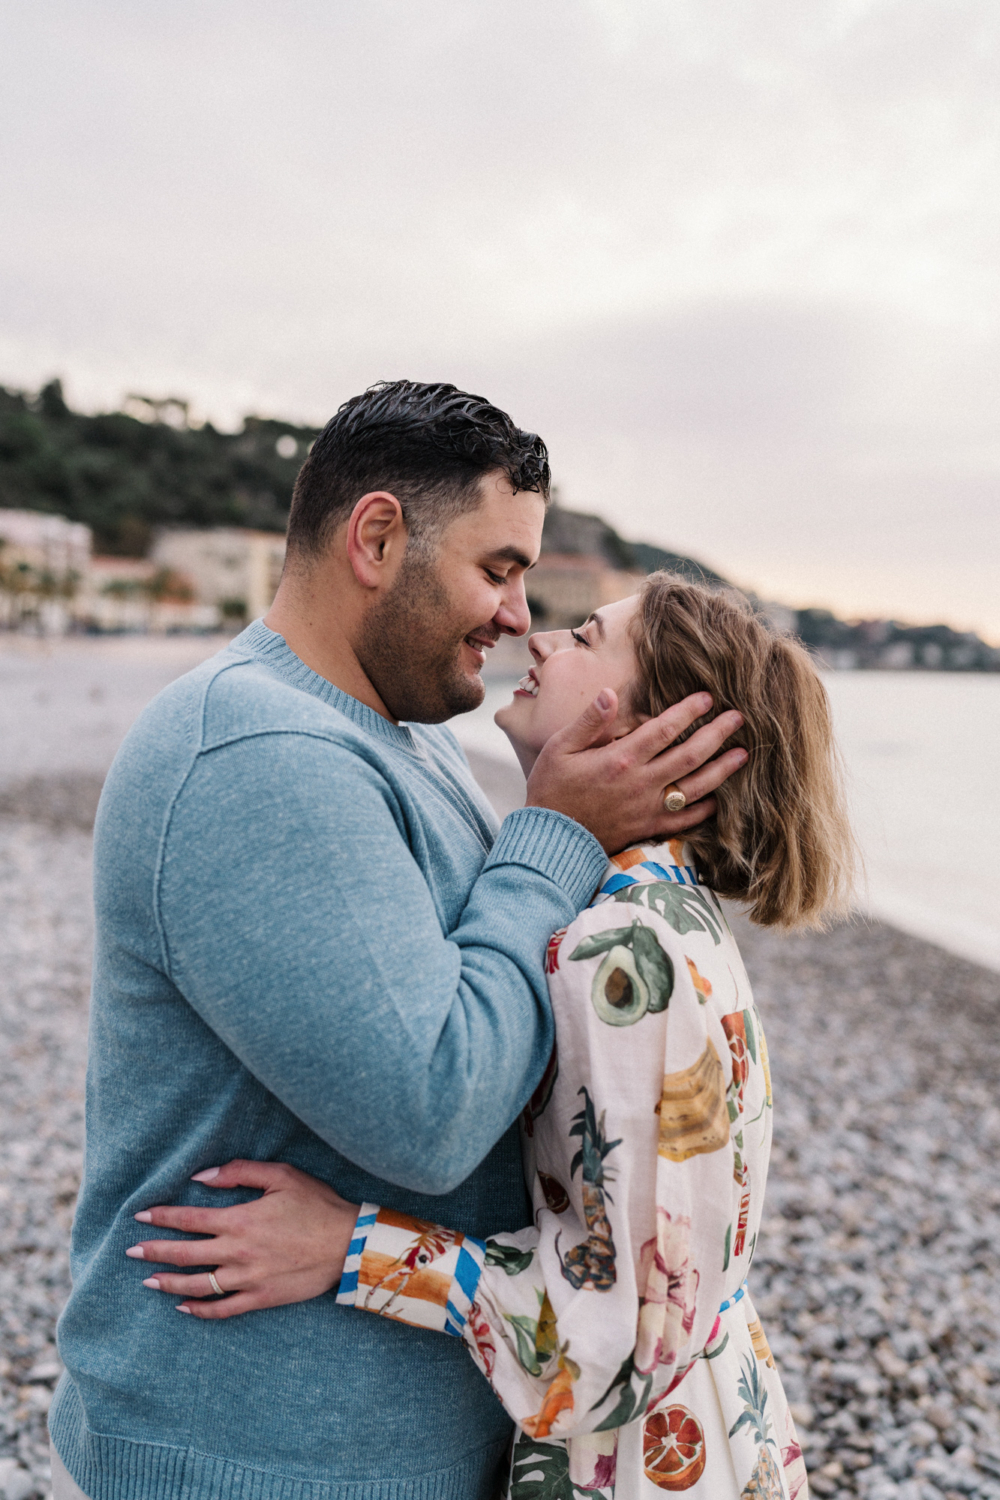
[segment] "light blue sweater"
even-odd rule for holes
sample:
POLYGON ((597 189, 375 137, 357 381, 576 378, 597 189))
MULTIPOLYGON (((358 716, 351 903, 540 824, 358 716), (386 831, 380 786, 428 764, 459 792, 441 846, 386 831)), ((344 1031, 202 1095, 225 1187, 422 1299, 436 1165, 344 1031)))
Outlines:
POLYGON ((69 1471, 92 1500, 484 1500, 510 1427, 501 1407, 459 1343, 338 1308, 333 1296, 211 1323, 176 1315, 175 1299, 140 1286, 150 1266, 124 1257, 125 1247, 151 1234, 132 1214, 163 1202, 223 1205, 255 1194, 214 1192, 188 1180, 193 1171, 240 1156, 288 1161, 326 1180, 351 1201, 371 1200, 481 1235, 529 1223, 514 1121, 547 1062, 553 1036, 542 963, 546 939, 589 901, 606 861, 592 835, 561 814, 522 808, 498 825, 446 728, 394 726, 310 670, 259 621, 217 656, 160 694, 130 731, 109 774, 96 826, 96 941, 87 1099, 87 1158, 73 1237, 74 1289, 59 1326, 59 1346, 67 1368, 49 1418, 55 1444, 69 1471))

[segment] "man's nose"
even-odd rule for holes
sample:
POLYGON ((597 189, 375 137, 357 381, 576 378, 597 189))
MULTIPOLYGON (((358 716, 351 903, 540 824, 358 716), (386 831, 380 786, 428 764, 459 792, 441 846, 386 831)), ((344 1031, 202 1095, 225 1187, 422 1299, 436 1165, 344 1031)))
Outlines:
POLYGON ((519 577, 517 580, 511 580, 504 592, 500 606, 494 617, 494 622, 503 633, 518 636, 524 635, 530 627, 531 619, 530 611, 527 601, 523 579, 519 577))

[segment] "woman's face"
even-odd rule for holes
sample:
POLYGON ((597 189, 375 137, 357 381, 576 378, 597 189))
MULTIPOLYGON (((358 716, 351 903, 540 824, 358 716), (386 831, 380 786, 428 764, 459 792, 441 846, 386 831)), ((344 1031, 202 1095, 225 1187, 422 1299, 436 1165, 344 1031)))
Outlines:
POLYGON ((619 736, 635 726, 622 714, 621 697, 635 674, 636 664, 629 628, 638 605, 637 595, 597 610, 579 629, 536 633, 527 642, 535 664, 516 688, 512 702, 495 713, 495 722, 508 735, 526 776, 548 738, 574 721, 604 687, 613 689, 619 697, 619 713, 614 732, 619 736))

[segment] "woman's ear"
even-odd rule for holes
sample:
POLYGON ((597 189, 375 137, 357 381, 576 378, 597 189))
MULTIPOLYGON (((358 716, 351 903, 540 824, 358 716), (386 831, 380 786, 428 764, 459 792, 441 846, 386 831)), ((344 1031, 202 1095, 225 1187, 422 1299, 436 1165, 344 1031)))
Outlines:
POLYGON ((641 725, 649 720, 650 715, 636 715, 624 716, 620 715, 617 720, 613 729, 612 738, 616 740, 624 737, 631 733, 641 725))
POLYGON ((395 570, 406 546, 407 532, 399 500, 389 492, 371 492, 361 497, 354 508, 348 523, 346 542, 348 558, 357 580, 364 588, 375 588, 384 584, 395 570))

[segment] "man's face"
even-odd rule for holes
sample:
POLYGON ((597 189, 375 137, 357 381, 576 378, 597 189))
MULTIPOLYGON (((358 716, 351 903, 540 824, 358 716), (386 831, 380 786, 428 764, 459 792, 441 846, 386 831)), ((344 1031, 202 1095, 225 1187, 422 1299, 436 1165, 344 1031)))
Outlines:
POLYGON ((479 674, 486 655, 501 634, 524 635, 531 621, 524 590, 524 572, 538 559, 545 508, 541 494, 514 491, 503 474, 490 474, 481 483, 482 503, 451 522, 428 553, 408 547, 393 586, 366 617, 357 648, 358 659, 389 712, 398 720, 435 723, 478 707, 486 692, 479 674))

